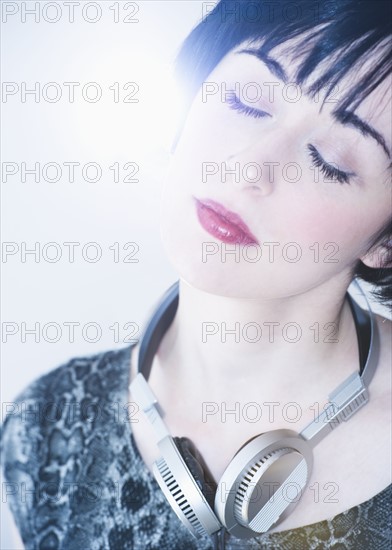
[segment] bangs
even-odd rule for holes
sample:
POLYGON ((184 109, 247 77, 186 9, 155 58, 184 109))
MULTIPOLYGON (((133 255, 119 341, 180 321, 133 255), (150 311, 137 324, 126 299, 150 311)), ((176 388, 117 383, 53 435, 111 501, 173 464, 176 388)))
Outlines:
POLYGON ((260 42, 259 51, 266 55, 273 49, 293 40, 298 43, 289 50, 291 54, 303 58, 297 73, 296 82, 303 86, 316 70, 321 70, 321 75, 308 89, 309 95, 315 95, 324 90, 326 100, 342 79, 359 72, 365 64, 370 68, 350 89, 339 105, 339 111, 353 110, 390 75, 392 62, 390 43, 392 7, 388 0, 358 0, 320 1, 300 0, 296 2, 296 17, 288 17, 287 0, 275 0, 273 18, 267 9, 272 4, 263 0, 252 2, 222 0, 204 20, 196 26, 184 42, 176 60, 175 69, 178 78, 183 84, 189 105, 204 81, 226 54, 244 42, 260 42))

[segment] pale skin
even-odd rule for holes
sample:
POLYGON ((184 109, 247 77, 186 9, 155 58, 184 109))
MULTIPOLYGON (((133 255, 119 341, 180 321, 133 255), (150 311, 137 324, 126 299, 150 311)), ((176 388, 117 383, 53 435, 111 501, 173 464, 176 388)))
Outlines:
MULTIPOLYGON (((201 453, 217 481, 235 453, 250 438, 265 431, 286 428, 300 432, 314 417, 314 403, 322 407, 333 389, 359 367, 357 337, 349 305, 344 298, 351 279, 351 268, 359 258, 371 268, 381 264, 382 246, 368 252, 371 236, 385 225, 391 214, 391 186, 388 175, 391 128, 391 103, 386 86, 379 87, 355 112, 385 138, 385 147, 351 127, 344 127, 331 116, 336 104, 321 105, 304 94, 297 103, 284 102, 277 92, 272 102, 248 103, 269 115, 258 119, 230 110, 219 94, 203 102, 202 92, 196 97, 166 176, 162 197, 161 237, 167 253, 180 277, 180 299, 177 313, 155 356, 149 383, 165 413, 165 420, 172 434, 189 437, 201 453), (223 261, 220 253, 202 262, 202 243, 224 244, 206 232, 197 219, 192 196, 214 199, 241 216, 263 248, 263 242, 297 243, 305 253, 298 263, 290 263, 277 255, 273 262, 223 261), (258 162, 298 163, 303 176, 294 184, 276 170, 272 182, 267 171, 253 183, 228 177, 224 184, 219 173, 202 183, 200 163, 212 160, 218 164, 229 161, 242 163, 258 162), (228 335, 225 343, 220 332, 202 341, 202 331, 207 321, 230 328, 252 322, 263 328, 266 322, 278 322, 272 343, 266 330, 257 343, 228 335), (223 422, 220 413, 202 419, 206 401, 233 409, 237 401, 241 411, 247 403, 278 402, 272 419, 265 408, 260 422, 250 422, 242 415, 237 423, 231 414, 223 422), (344 173, 355 173, 350 183, 316 181, 307 144, 315 146, 325 161, 336 164, 344 173), (316 261, 309 248, 315 241, 322 246, 330 241, 338 245, 338 262, 316 261), (302 336, 295 344, 284 337, 281 328, 292 321, 302 328, 302 336), (283 413, 285 403, 296 402, 302 414, 292 422, 283 413), (336 342, 331 342, 321 327, 334 322, 336 342), (313 330, 309 329, 316 321, 321 329, 318 343, 313 330)), ((381 343, 379 363, 370 387, 370 402, 320 442, 314 449, 314 466, 309 485, 292 514, 271 531, 284 531, 330 518, 373 497, 391 483, 391 322, 376 314, 381 343)), ((277 82, 264 63, 250 55, 230 52, 209 76, 209 82, 277 82)), ((151 429, 141 413, 132 427, 137 446, 148 468, 159 455, 151 429)), ((294 63, 278 48, 270 56, 280 62, 293 82, 294 63)), ((132 350, 131 380, 135 374, 139 345, 132 350)), ((341 84, 341 93, 354 81, 349 79, 341 84)))

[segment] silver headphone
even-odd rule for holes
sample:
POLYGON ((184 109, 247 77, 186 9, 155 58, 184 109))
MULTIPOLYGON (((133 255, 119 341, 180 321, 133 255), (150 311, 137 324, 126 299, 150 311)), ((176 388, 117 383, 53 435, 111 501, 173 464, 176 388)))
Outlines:
POLYGON ((155 310, 141 339, 138 363, 138 373, 130 385, 130 390, 135 401, 146 415, 155 430, 157 441, 162 457, 153 464, 153 471, 159 485, 176 514, 194 536, 212 535, 224 528, 235 537, 246 539, 264 533, 287 517, 296 506, 310 478, 313 462, 312 448, 343 421, 347 420, 369 400, 368 387, 377 366, 379 351, 379 337, 376 323, 368 301, 358 282, 354 279, 355 284, 365 299, 368 311, 361 308, 347 291, 346 296, 349 302, 355 323, 359 346, 360 371, 352 374, 329 395, 329 401, 322 413, 305 427, 300 433, 287 429, 274 430, 260 434, 246 442, 235 454, 217 484, 196 448, 188 438, 172 437, 162 418, 162 411, 147 382, 151 369, 152 361, 163 335, 170 325, 178 308, 179 290, 179 281, 170 287, 155 310))

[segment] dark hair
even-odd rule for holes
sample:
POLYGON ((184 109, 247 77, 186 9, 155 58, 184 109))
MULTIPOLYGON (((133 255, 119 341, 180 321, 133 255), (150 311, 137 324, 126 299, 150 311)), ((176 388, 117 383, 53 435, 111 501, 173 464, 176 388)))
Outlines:
MULTIPOLYGON (((338 107, 338 111, 354 111, 368 95, 380 85, 391 72, 392 58, 390 46, 392 11, 391 0, 297 0, 293 2, 285 0, 220 0, 211 12, 196 25, 181 46, 175 61, 175 75, 182 84, 186 98, 183 116, 173 147, 177 144, 189 109, 195 96, 207 77, 229 51, 246 41, 263 43, 257 47, 265 56, 273 48, 303 34, 308 33, 306 40, 293 47, 294 54, 306 54, 296 74, 296 84, 303 84, 322 61, 329 58, 334 60, 309 88, 310 95, 315 94, 321 89, 325 89, 324 102, 341 79, 351 70, 360 67, 372 57, 371 67, 359 83, 349 91, 338 107)), ((383 267, 370 269, 360 259, 353 268, 352 274, 373 285, 372 295, 384 305, 392 308, 392 217, 389 223, 373 236, 369 250, 382 242, 384 246, 383 267)))

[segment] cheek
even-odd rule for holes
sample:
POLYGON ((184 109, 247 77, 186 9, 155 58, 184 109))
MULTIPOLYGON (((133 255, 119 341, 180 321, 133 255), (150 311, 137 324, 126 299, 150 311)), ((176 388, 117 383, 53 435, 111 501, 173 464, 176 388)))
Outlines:
POLYGON ((303 271, 318 276, 324 272, 338 271, 351 265, 357 250, 363 243, 363 236, 360 231, 362 224, 361 216, 356 213, 348 189, 344 190, 334 184, 328 187, 305 181, 293 185, 281 180, 278 185, 258 206, 259 213, 253 212, 253 219, 257 219, 257 234, 262 242, 277 242, 276 251, 285 257, 285 252, 294 254, 296 247, 300 252, 301 258, 297 265, 283 264, 283 268, 302 275, 303 271))
POLYGON ((301 196, 298 201, 293 200, 285 200, 281 206, 287 214, 285 231, 286 235, 291 235, 301 241, 307 242, 316 241, 320 244, 339 241, 337 244, 343 245, 349 237, 349 233, 348 228, 356 223, 347 217, 347 213, 344 209, 336 208, 336 204, 328 204, 320 201, 320 196, 313 199, 301 196))
POLYGON ((304 251, 312 250, 313 262, 316 257, 316 251, 319 251, 319 261, 325 263, 336 263, 337 270, 351 266, 353 262, 367 251, 371 236, 381 228, 382 220, 387 220, 390 210, 389 202, 386 193, 382 194, 333 187, 330 195, 326 198, 322 192, 312 195, 298 197, 291 195, 290 199, 283 198, 279 206, 284 223, 275 225, 274 230, 278 240, 297 242, 304 251))

